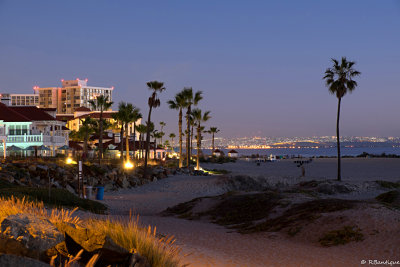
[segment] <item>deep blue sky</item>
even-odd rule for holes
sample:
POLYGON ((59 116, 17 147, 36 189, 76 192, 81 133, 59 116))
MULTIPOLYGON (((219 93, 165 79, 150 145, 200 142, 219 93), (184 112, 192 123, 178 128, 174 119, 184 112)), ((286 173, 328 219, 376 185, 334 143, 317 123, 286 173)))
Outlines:
POLYGON ((61 79, 88 78, 91 85, 102 86, 115 86, 113 97, 116 103, 122 100, 130 102, 140 107, 146 117, 148 109, 146 105, 149 94, 145 82, 156 79, 165 82, 167 89, 161 96, 162 106, 154 112, 154 120, 167 122, 167 133, 177 130, 177 112, 168 109, 165 102, 186 85, 205 92, 200 107, 211 111, 213 119, 207 125, 221 128, 221 136, 292 136, 335 135, 335 124, 337 99, 329 93, 322 80, 323 73, 330 64, 330 58, 345 56, 357 62, 355 67, 362 72, 357 90, 343 99, 341 127, 341 135, 374 136, 400 136, 400 0, 318 1, 101 1, 0 1, 0 92, 32 92, 32 86, 58 86, 61 79))

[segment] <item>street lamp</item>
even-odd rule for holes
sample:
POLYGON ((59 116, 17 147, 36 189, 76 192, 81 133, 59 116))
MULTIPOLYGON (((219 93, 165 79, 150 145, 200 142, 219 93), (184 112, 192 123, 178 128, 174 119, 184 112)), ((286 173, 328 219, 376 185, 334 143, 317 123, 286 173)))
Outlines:
POLYGON ((129 161, 126 161, 124 165, 124 168, 127 169, 132 169, 133 168, 133 164, 129 161))

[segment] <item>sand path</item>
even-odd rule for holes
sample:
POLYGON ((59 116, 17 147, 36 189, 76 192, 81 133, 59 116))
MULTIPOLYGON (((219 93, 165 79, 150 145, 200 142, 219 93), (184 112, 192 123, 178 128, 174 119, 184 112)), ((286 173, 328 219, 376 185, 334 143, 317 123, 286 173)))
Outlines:
POLYGON ((186 256, 184 262, 194 266, 359 266, 362 259, 380 259, 379 256, 384 254, 375 253, 375 245, 369 246, 369 249, 363 250, 363 243, 351 243, 345 246, 323 248, 315 244, 290 239, 278 233, 266 233, 247 235, 233 233, 223 227, 205 222, 187 220, 169 217, 162 217, 157 214, 170 206, 202 196, 222 194, 223 190, 216 184, 218 178, 214 176, 173 176, 162 180, 139 187, 106 194, 105 202, 110 208, 111 215, 120 216, 127 216, 131 210, 140 215, 140 221, 145 225, 157 226, 157 232, 169 235, 174 235, 178 245, 182 247, 182 251, 186 256))

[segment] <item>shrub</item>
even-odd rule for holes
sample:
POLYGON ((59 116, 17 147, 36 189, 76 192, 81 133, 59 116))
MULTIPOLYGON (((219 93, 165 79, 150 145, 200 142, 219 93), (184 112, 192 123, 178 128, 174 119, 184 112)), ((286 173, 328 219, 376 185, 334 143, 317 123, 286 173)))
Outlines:
POLYGON ((343 245, 348 243, 354 241, 358 242, 364 240, 364 237, 362 233, 361 234, 361 229, 355 226, 344 226, 342 229, 336 230, 331 231, 327 233, 321 238, 319 239, 319 243, 324 246, 330 246, 343 245))

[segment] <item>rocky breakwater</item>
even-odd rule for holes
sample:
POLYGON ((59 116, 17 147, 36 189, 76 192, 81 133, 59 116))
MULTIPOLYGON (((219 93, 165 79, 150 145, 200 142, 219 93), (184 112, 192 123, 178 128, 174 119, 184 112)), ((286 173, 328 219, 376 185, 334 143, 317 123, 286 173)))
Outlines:
MULTIPOLYGON (((78 187, 78 169, 77 165, 73 165, 38 162, 30 162, 16 162, 0 164, 0 182, 3 181, 20 186, 39 187, 49 187, 49 182, 53 188, 63 188, 73 193, 77 193, 78 187)), ((85 185, 94 186, 103 186, 106 191, 117 190, 121 188, 127 188, 136 187, 156 180, 165 178, 173 172, 175 172, 162 166, 157 166, 150 169, 150 177, 146 179, 143 176, 143 169, 139 167, 133 170, 126 170, 120 167, 110 165, 88 164, 83 164, 83 177, 85 185)))

